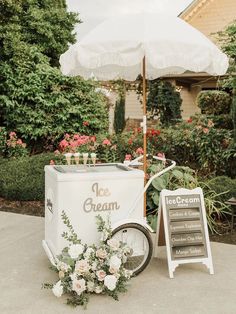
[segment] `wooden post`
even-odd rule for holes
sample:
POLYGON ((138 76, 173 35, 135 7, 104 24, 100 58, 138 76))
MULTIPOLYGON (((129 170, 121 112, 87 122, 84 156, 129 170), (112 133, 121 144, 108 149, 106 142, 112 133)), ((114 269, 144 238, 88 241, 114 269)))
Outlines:
MULTIPOLYGON (((142 68, 143 86, 143 152, 144 150, 143 157, 143 169, 145 177, 144 180, 144 186, 146 183, 147 163, 147 157, 146 159, 147 150, 147 146, 146 127, 146 65, 145 56, 144 56, 142 64, 142 68)), ((144 217, 146 217, 146 192, 144 195, 144 217)))

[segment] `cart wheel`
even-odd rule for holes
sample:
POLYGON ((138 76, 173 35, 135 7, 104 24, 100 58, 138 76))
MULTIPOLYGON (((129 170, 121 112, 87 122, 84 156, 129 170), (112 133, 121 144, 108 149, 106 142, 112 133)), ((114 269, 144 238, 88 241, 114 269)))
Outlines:
POLYGON ((153 249, 153 245, 151 237, 148 231, 142 226, 138 224, 133 223, 129 223, 120 226, 115 229, 112 234, 112 238, 114 238, 126 244, 131 250, 131 255, 127 256, 127 260, 124 266, 127 270, 132 270, 134 275, 137 275, 145 269, 150 261, 152 256, 153 249))

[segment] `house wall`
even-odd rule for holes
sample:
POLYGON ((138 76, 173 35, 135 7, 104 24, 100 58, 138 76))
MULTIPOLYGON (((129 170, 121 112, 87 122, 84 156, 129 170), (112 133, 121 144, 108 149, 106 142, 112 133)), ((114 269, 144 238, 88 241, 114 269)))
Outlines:
POLYGON ((182 100, 183 100, 181 108, 182 112, 182 117, 185 121, 186 120, 192 115, 195 113, 200 113, 200 109, 198 107, 196 102, 196 98, 201 89, 200 87, 194 87, 190 89, 190 90, 186 88, 182 88, 181 92, 180 93, 182 100))
POLYGON ((136 91, 131 90, 126 93, 126 108, 125 115, 126 119, 142 119, 143 113, 142 105, 141 104, 138 98, 136 91))
POLYGON ((233 22, 236 18, 236 0, 209 0, 211 1, 206 1, 205 5, 204 5, 194 14, 190 18, 189 15, 181 17, 194 27, 196 28, 216 43, 216 37, 212 34, 224 29, 228 25, 233 22))

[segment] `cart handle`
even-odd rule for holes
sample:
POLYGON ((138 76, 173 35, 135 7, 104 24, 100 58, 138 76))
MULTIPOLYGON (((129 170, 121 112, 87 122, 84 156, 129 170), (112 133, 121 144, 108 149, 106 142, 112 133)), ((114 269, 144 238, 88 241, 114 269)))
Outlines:
MULTIPOLYGON (((154 155, 146 154, 147 158, 150 157, 156 160, 164 161, 163 162, 163 163, 167 162, 167 161, 171 163, 170 166, 167 167, 162 170, 151 177, 146 184, 144 188, 143 193, 145 193, 148 188, 153 180, 156 178, 169 171, 176 166, 176 162, 172 160, 164 158, 165 157, 152 156, 154 155)), ((143 155, 140 156, 136 158, 137 159, 132 160, 128 166, 131 166, 136 164, 141 160, 143 159, 143 155)))
MULTIPOLYGON (((129 213, 129 216, 132 212, 136 207, 136 206, 142 197, 144 193, 146 193, 147 190, 153 180, 158 177, 169 171, 175 167, 176 166, 176 162, 172 160, 161 157, 151 155, 147 154, 146 156, 158 160, 163 161, 164 163, 167 161, 171 163, 171 165, 165 168, 151 177, 148 181, 144 187, 142 191, 136 200, 134 204, 130 210, 129 213)), ((132 161, 130 162, 128 166, 130 166, 134 165, 138 163, 139 165, 139 159, 140 161, 143 157, 143 154, 132 161)))

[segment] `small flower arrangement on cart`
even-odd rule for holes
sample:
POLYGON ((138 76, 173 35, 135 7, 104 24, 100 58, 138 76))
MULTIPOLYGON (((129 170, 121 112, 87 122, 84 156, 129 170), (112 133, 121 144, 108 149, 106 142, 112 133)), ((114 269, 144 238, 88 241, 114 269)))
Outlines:
POLYGON ((74 230, 65 212, 62 212, 62 218, 64 223, 68 228, 68 232, 65 232, 61 235, 69 242, 69 246, 64 248, 60 256, 58 256, 55 265, 51 267, 58 273, 59 279, 55 285, 48 283, 43 284, 43 288, 51 289, 56 297, 60 297, 64 294, 68 294, 67 304, 74 306, 81 305, 85 307, 89 301, 89 297, 92 293, 99 294, 106 294, 118 301, 118 293, 127 291, 127 284, 132 275, 132 271, 125 269, 124 265, 131 251, 127 245, 116 239, 112 238, 112 232, 109 217, 105 221, 100 215, 96 217, 98 230, 101 234, 101 240, 99 245, 90 245, 82 244, 74 230))

